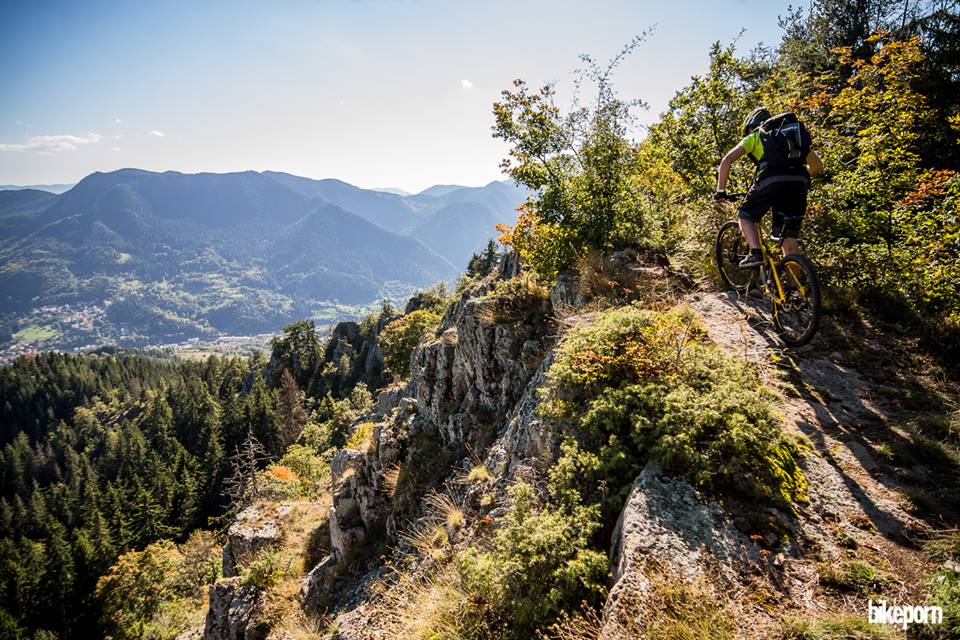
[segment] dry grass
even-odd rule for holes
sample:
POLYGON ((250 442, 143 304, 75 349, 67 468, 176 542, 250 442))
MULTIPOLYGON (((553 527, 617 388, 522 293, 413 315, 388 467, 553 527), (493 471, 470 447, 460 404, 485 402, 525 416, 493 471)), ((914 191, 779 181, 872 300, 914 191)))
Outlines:
POLYGON ((342 484, 346 482, 356 474, 356 470, 352 467, 348 467, 340 477, 335 480, 337 483, 342 484))
POLYGON ((283 541, 277 550, 279 563, 284 567, 284 576, 266 590, 264 605, 257 620, 266 624, 274 631, 283 630, 292 638, 305 640, 325 637, 322 633, 327 621, 307 617, 301 609, 300 586, 303 577, 328 551, 328 540, 327 529, 331 496, 325 493, 318 501, 293 503, 290 512, 282 519, 283 541))
POLYGON ((489 470, 483 464, 479 464, 470 469, 465 478, 466 482, 470 484, 483 483, 491 482, 492 476, 489 470))
POLYGON ((579 296, 589 307, 600 308, 632 301, 639 301, 646 307, 659 310, 669 309, 679 300, 680 294, 677 284, 665 267, 650 263, 639 254, 624 264, 615 264, 610 262, 607 255, 597 250, 590 250, 579 256, 576 262, 576 285, 579 296))
POLYGON ((380 481, 380 490, 389 497, 392 498, 396 493, 398 483, 402 469, 402 465, 398 463, 383 471, 380 481))
POLYGON ((475 315, 482 322, 489 324, 506 324, 515 323, 525 319, 542 307, 545 301, 549 299, 549 292, 546 286, 538 280, 534 274, 526 272, 509 279, 497 281, 494 290, 482 299, 475 309, 475 315))
POLYGON ((473 640, 496 637, 483 627, 483 618, 469 594, 462 588, 454 557, 454 547, 451 539, 464 525, 466 520, 462 508, 450 494, 433 491, 424 498, 426 512, 415 524, 398 537, 414 551, 399 565, 391 565, 392 575, 382 581, 375 589, 378 596, 369 603, 371 619, 376 620, 382 636, 402 640, 473 640))
POLYGON ((821 563, 817 565, 820 576, 820 584, 833 591, 860 594, 864 596, 879 594, 893 586, 895 582, 893 578, 864 560, 846 560, 840 563, 821 563))
POLYGON ((784 620, 779 636, 776 636, 777 640, 891 640, 903 637, 891 628, 883 625, 870 624, 863 615, 827 617, 815 620, 796 619, 784 620))
POLYGON ((738 637, 739 624, 726 597, 704 577, 686 581, 659 569, 648 569, 647 577, 650 581, 649 591, 624 591, 619 595, 616 615, 609 615, 604 626, 603 616, 586 605, 580 614, 567 617, 556 624, 543 636, 544 640, 597 640, 603 633, 604 640, 632 640, 640 638, 647 640, 732 640, 738 637))
POLYGON ((450 495, 433 491, 424 500, 427 510, 425 515, 407 530, 399 535, 400 540, 414 549, 421 556, 438 560, 448 557, 452 550, 452 538, 464 525, 466 521, 463 511, 450 495))
POLYGON ((936 532, 932 535, 931 539, 924 544, 924 550, 933 557, 943 560, 960 560, 960 529, 950 529, 936 532))
POLYGON ((450 527, 458 528, 464 525, 465 519, 463 512, 454 499, 449 494, 433 491, 425 499, 425 503, 435 518, 450 527))
POLYGON ((393 580, 384 586, 373 613, 384 632, 383 636, 400 640, 471 640, 491 637, 482 626, 481 618, 474 614, 469 595, 460 586, 456 568, 450 563, 443 563, 429 571, 419 573, 395 568, 393 580))

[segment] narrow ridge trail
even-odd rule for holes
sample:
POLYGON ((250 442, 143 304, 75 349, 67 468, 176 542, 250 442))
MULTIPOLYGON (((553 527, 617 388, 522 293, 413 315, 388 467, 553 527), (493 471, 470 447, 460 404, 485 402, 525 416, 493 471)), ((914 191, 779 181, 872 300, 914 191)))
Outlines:
POLYGON ((785 428, 808 441, 812 448, 802 464, 809 483, 809 503, 799 508, 797 553, 775 559, 782 567, 783 588, 799 607, 833 613, 866 614, 867 597, 861 594, 843 596, 821 586, 822 568, 856 560, 865 561, 890 575, 900 588, 894 600, 915 605, 926 601, 924 581, 934 566, 920 548, 931 527, 909 511, 910 502, 889 467, 873 455, 878 442, 900 441, 910 447, 909 435, 895 425, 901 417, 877 387, 858 372, 841 363, 841 354, 819 355, 812 349, 785 350, 762 310, 762 303, 741 298, 732 293, 694 293, 686 302, 697 312, 710 339, 731 353, 756 363, 768 385, 780 395, 785 428))

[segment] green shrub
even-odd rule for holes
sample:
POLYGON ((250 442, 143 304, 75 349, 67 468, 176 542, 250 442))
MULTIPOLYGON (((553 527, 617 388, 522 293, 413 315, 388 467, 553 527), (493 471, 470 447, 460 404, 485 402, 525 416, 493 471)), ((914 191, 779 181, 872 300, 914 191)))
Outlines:
POLYGON ((550 369, 540 413, 555 420, 568 436, 561 460, 551 473, 555 490, 572 489, 589 501, 605 499, 610 510, 618 510, 626 491, 647 460, 654 460, 666 470, 685 478, 695 486, 718 495, 744 495, 784 506, 806 498, 806 481, 797 463, 803 450, 799 442, 783 433, 774 408, 774 395, 764 388, 755 369, 706 341, 689 311, 655 312, 636 307, 622 307, 605 312, 590 323, 573 329, 563 339, 550 369))
POLYGON ((259 552, 256 556, 244 569, 242 576, 242 582, 246 585, 252 585, 265 589, 278 584, 288 573, 290 566, 290 560, 278 549, 267 549, 259 552))
MULTIPOLYGON (((373 400, 372 395, 363 384, 357 384, 346 398, 338 399, 329 391, 321 401, 300 435, 297 442, 310 448, 324 460, 328 461, 332 453, 331 449, 343 448, 348 436, 348 429, 360 415, 372 406, 373 400)), ((307 476, 311 477, 312 471, 308 471, 307 476)))
POLYGON ((333 433, 330 422, 326 421, 322 422, 309 421, 304 428, 298 440, 317 452, 323 452, 332 446, 333 433))
POLYGON ((296 444, 291 444, 277 464, 287 467, 296 473, 300 481, 300 495, 310 496, 315 494, 330 483, 330 462, 329 457, 320 454, 312 447, 296 444))
POLYGON ((925 625, 922 629, 920 635, 925 638, 946 639, 953 639, 960 638, 960 573, 954 568, 940 568, 931 581, 931 592, 930 604, 943 608, 943 622, 939 625, 925 625))
POLYGON ((173 639, 189 626, 195 625, 202 620, 203 600, 207 585, 211 584, 219 577, 221 569, 221 549, 210 532, 195 530, 179 548, 167 539, 151 544, 141 551, 131 551, 121 555, 109 570, 97 583, 96 594, 102 610, 102 621, 110 636, 118 640, 128 638, 143 638, 160 640, 173 639))
POLYGON ((515 180, 534 192, 521 210, 516 227, 497 226, 504 232, 501 241, 513 244, 524 262, 549 282, 558 272, 571 265, 576 254, 588 247, 609 248, 638 242, 643 228, 635 184, 636 145, 630 140, 631 110, 637 103, 619 99, 612 85, 614 69, 643 40, 641 35, 632 41, 604 68, 590 57, 584 57, 585 67, 577 72, 577 87, 593 84, 596 91, 589 107, 583 106, 564 114, 555 102, 555 88, 549 85, 534 90, 521 80, 515 80, 513 89, 502 91, 501 100, 494 104, 494 136, 510 144, 509 155, 503 162, 504 170, 515 180))
POLYGON ((379 337, 379 341, 387 368, 399 377, 406 377, 409 373, 410 359, 414 350, 424 337, 436 330, 441 320, 441 315, 432 309, 421 309, 405 315, 393 321, 384 328, 379 337))
POLYGON ((190 598, 174 598, 162 602, 152 617, 145 625, 142 633, 141 640, 173 640, 189 627, 199 625, 203 623, 205 613, 202 603, 190 598))
POLYGON ((189 536, 186 542, 179 547, 180 551, 183 557, 183 562, 178 572, 174 583, 177 591, 185 596, 202 597, 205 586, 213 583, 220 575, 222 568, 222 547, 218 545, 212 533, 200 530, 194 530, 189 536))
POLYGON ((840 565, 824 564, 819 567, 821 574, 820 583, 827 587, 839 591, 857 593, 867 595, 879 593, 893 582, 890 577, 882 573, 869 563, 858 560, 843 561, 840 565))
POLYGON ((373 422, 364 422, 355 427, 346 444, 346 448, 361 451, 366 451, 369 447, 372 441, 374 430, 377 424, 373 422))
POLYGON ((471 600, 485 607, 487 615, 502 622, 508 630, 504 638, 531 638, 537 629, 545 629, 562 610, 575 607, 584 599, 594 597, 601 591, 608 567, 606 554, 589 549, 590 538, 599 526, 597 508, 580 506, 572 509, 554 509, 539 506, 530 485, 519 483, 511 488, 512 507, 492 537, 488 549, 468 548, 459 559, 459 574, 463 589, 471 595, 471 600))
POLYGON ((416 293, 408 300, 407 309, 418 310, 431 310, 436 312, 442 314, 446 307, 452 300, 452 296, 445 283, 441 282, 428 289, 416 293))
POLYGON ((177 579, 183 567, 183 557, 171 541, 165 540, 147 546, 143 551, 131 551, 121 555, 107 573, 98 580, 96 593, 102 609, 102 622, 113 638, 141 638, 146 625, 160 608, 164 601, 175 597, 177 592, 177 579))
POLYGON ((519 254, 523 264, 528 266, 545 281, 554 281, 559 273, 570 267, 574 262, 578 248, 583 249, 578 240, 575 231, 557 222, 553 222, 542 219, 537 213, 528 207, 522 207, 516 225, 511 228, 502 227, 503 234, 498 238, 503 244, 513 246, 519 254))

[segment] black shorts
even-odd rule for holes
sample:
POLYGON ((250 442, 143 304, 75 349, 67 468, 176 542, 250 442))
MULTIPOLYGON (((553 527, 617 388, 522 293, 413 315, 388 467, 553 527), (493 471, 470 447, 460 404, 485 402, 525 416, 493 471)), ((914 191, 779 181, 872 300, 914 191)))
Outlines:
POLYGON ((740 206, 739 218, 759 222, 769 209, 773 211, 773 229, 782 228, 782 237, 799 237, 801 226, 807 203, 808 179, 804 176, 791 176, 762 177, 749 191, 740 206))

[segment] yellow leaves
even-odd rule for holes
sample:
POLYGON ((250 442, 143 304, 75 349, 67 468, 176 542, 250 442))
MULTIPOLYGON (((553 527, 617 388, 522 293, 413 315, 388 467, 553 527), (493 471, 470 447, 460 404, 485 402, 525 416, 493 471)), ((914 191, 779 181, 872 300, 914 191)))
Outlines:
POLYGON ((347 442, 344 448, 362 451, 367 451, 372 444, 374 431, 377 426, 375 422, 365 422, 356 426, 353 432, 347 442))
POLYGON ((512 244, 513 227, 503 223, 496 223, 495 228, 501 235, 497 236, 497 241, 503 245, 508 246, 512 244))
MULTIPOLYGON (((960 136, 960 114, 948 116, 948 121, 952 129, 960 136)), ((957 143, 960 144, 960 137, 957 138, 957 143)))
POLYGON ((554 279, 562 268, 570 264, 573 257, 572 230, 557 223, 544 220, 530 206, 522 205, 518 209, 520 213, 516 225, 511 228, 504 225, 498 225, 498 230, 503 229, 499 241, 513 245, 519 253, 523 263, 529 266, 542 278, 547 281, 554 279))

